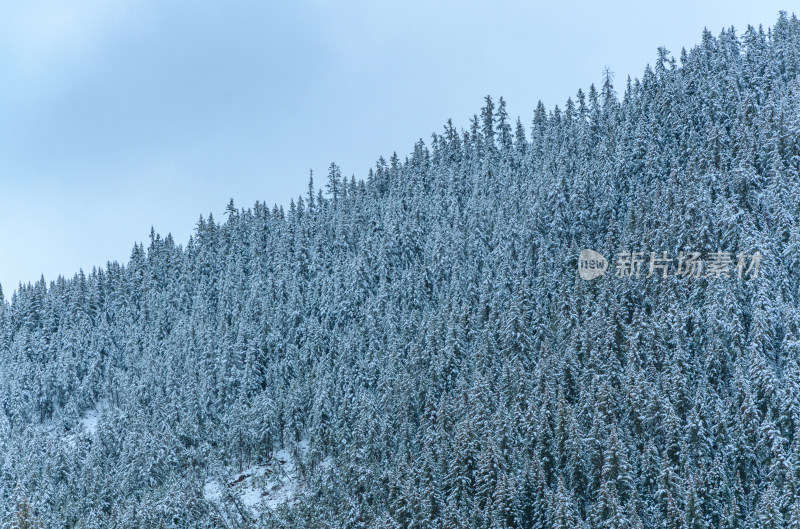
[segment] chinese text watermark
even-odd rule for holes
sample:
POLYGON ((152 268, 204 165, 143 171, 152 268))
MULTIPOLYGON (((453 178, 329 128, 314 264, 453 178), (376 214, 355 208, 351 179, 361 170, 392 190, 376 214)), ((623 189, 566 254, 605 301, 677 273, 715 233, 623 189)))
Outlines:
MULTIPOLYGON (((670 257, 665 251, 659 252, 617 252, 614 264, 614 276, 620 278, 658 277, 667 278, 670 274, 680 278, 699 278, 704 277, 714 279, 735 277, 740 278, 758 278, 762 254, 758 251, 752 254, 726 252, 722 251, 701 253, 680 251, 676 257, 670 257)), ((607 259, 600 253, 590 249, 584 249, 578 256, 578 272, 581 279, 590 280, 605 274, 609 267, 607 259)))

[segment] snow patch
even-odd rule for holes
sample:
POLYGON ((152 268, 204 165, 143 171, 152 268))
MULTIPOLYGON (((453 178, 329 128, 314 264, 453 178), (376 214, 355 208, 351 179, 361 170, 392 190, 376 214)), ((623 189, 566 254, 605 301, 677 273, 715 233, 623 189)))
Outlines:
MULTIPOLYGON (((70 447, 75 448, 78 438, 84 436, 93 437, 97 432, 99 423, 102 417, 104 411, 107 407, 105 402, 99 402, 96 407, 85 411, 83 415, 77 421, 76 427, 63 434, 58 434, 61 441, 70 447)), ((54 432, 56 429, 55 423, 48 427, 49 431, 54 432)))
MULTIPOLYGON (((213 479, 207 481, 204 486, 203 496, 207 501, 216 502, 222 501, 223 493, 226 489, 255 513, 265 509, 274 510, 282 505, 292 503, 302 488, 303 484, 298 474, 294 458, 288 450, 283 449, 275 452, 272 460, 269 464, 252 466, 244 470, 229 475, 224 485, 213 479)), ((309 445, 307 440, 302 440, 298 446, 302 455, 308 451, 309 445)))
POLYGON ((220 500, 222 495, 222 489, 217 481, 210 480, 205 483, 203 494, 204 498, 208 501, 216 502, 220 500))
POLYGON ((97 430, 99 419, 99 415, 97 409, 93 409, 87 411, 86 415, 80 419, 80 422, 83 427, 90 435, 94 435, 97 430))

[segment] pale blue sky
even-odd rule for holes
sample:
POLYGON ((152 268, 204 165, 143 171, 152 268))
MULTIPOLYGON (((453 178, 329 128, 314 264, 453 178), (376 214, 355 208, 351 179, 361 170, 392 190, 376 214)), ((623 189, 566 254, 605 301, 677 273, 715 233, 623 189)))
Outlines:
POLYGON ((627 76, 639 76, 662 44, 677 56, 681 47, 697 44, 704 26, 716 35, 723 26, 772 25, 780 9, 791 10, 785 1, 557 2, 547 5, 510 1, 474 2, 405 0, 401 2, 296 1, 283 3, 128 0, 0 0, 0 281, 8 297, 19 281, 50 280, 114 260, 127 261, 134 241, 146 241, 151 226, 184 244, 200 215, 213 212, 218 219, 231 196, 238 206, 250 206, 257 200, 282 204, 305 191, 310 168, 321 184, 330 161, 338 162, 344 174, 363 178, 380 155, 406 155, 419 137, 427 141, 451 117, 460 128, 479 110, 485 94, 506 98, 512 116, 520 115, 527 127, 539 98, 550 108, 599 79, 606 65, 615 73, 620 91, 627 76))

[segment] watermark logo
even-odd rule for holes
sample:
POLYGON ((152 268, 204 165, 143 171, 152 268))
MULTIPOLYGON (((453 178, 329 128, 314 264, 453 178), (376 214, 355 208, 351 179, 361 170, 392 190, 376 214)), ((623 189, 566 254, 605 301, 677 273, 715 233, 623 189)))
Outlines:
MULTIPOLYGON (((734 277, 739 278, 758 278, 762 254, 758 251, 752 254, 738 253, 734 255, 729 252, 720 251, 703 254, 699 252, 679 252, 677 258, 672 258, 664 251, 648 253, 642 252, 621 252, 616 255, 614 276, 620 278, 656 277, 667 278, 674 269, 673 275, 682 278, 697 278, 704 277, 714 279, 734 277)), ((603 255, 591 249, 585 249, 579 253, 578 264, 578 273, 583 280, 590 280, 605 274, 610 264, 603 255)))
POLYGON ((585 249, 580 252, 578 260, 578 272, 580 277, 585 280, 590 280, 604 275, 609 265, 608 261, 602 254, 590 249, 585 249))

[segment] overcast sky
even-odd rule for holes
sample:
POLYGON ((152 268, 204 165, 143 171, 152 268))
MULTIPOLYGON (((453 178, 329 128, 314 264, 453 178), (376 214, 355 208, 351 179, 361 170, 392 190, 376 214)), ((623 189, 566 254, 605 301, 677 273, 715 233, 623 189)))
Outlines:
POLYGON ((71 275, 111 260, 127 261, 134 242, 147 240, 151 226, 185 244, 200 215, 212 212, 219 221, 230 197, 240 206, 251 206, 256 200, 284 204, 304 191, 312 168, 322 184, 327 166, 334 160, 345 174, 363 178, 379 156, 407 155, 417 139, 427 140, 451 117, 460 128, 479 110, 486 94, 505 97, 511 114, 529 124, 538 99, 550 108, 599 80, 605 66, 614 71, 620 93, 628 75, 638 77, 662 45, 678 56, 681 48, 698 43, 704 26, 717 35, 724 26, 773 25, 779 10, 792 7, 775 1, 571 2, 447 2, 407 0, 392 3, 351 1, 233 2, 122 0, 0 0, 0 281, 8 298, 19 283, 71 275))

